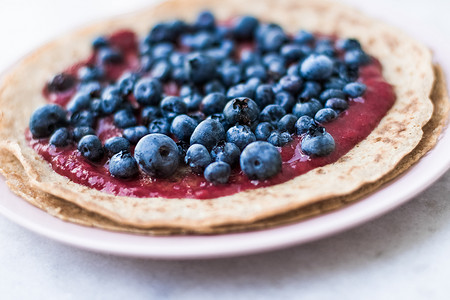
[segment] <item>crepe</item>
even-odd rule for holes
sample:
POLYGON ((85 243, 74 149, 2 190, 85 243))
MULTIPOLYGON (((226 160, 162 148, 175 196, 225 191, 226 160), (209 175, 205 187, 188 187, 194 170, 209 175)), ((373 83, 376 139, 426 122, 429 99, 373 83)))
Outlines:
POLYGON ((0 89, 0 109, 2 116, 0 123, 0 148, 4 150, 0 164, 11 188, 27 200, 57 216, 70 221, 110 229, 158 234, 181 233, 214 233, 262 228, 300 219, 329 209, 338 207, 367 193, 407 168, 434 145, 448 113, 448 102, 443 81, 438 77, 437 86, 439 97, 434 100, 439 110, 434 112, 438 121, 429 121, 433 112, 433 104, 429 98, 435 81, 430 50, 398 30, 370 18, 351 8, 326 1, 249 1, 242 3, 235 1, 196 1, 169 1, 141 12, 102 22, 67 35, 41 48, 14 67, 5 78, 0 89), (49 164, 29 147, 24 135, 30 116, 34 109, 46 102, 41 93, 43 84, 54 74, 89 55, 91 39, 100 34, 110 33, 118 29, 130 28, 142 35, 156 22, 176 18, 191 20, 204 8, 213 10, 218 19, 227 19, 237 15, 252 14, 264 21, 276 22, 292 33, 302 28, 312 31, 359 39, 365 50, 381 62, 385 79, 394 86, 397 99, 393 107, 369 136, 335 163, 311 171, 279 185, 242 192, 232 195, 208 200, 118 197, 79 185, 54 172, 49 164), (421 140, 427 145, 419 149, 421 140))

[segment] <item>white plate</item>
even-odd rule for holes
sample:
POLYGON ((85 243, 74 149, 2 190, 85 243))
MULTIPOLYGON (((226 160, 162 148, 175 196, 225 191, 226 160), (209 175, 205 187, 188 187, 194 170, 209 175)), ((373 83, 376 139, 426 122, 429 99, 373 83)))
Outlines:
MULTIPOLYGON (((112 232, 85 227, 65 222, 53 217, 29 204, 9 191, 3 178, 0 181, 0 213, 15 222, 37 233, 70 245, 95 251, 119 255, 154 258, 175 259, 187 259, 220 257, 241 255, 277 249, 308 242, 322 238, 350 228, 379 216, 406 202, 436 181, 450 166, 450 157, 447 152, 450 147, 450 132, 446 129, 435 148, 424 157, 406 173, 373 194, 343 209, 294 224, 261 231, 210 236, 154 237, 112 232)), ((442 65, 447 74, 450 74, 450 61, 446 56, 450 51, 448 44, 443 44, 445 40, 434 31, 414 22, 395 22, 401 28, 403 23, 408 26, 405 30, 432 47, 437 61, 442 65)), ((380 13, 385 10, 377 9, 380 13)))

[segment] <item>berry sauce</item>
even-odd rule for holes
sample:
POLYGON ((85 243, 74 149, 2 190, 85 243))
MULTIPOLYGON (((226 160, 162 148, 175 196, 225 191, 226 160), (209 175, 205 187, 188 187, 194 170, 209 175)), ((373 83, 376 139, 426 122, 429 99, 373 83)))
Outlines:
MULTIPOLYGON (((29 129, 25 134, 32 148, 50 163, 55 172, 68 178, 74 182, 107 193, 120 196, 143 197, 188 198, 205 199, 231 195, 241 191, 274 185, 288 181, 315 168, 335 162, 370 134, 394 103, 396 98, 392 87, 383 79, 381 64, 374 58, 371 63, 361 67, 358 80, 366 85, 367 89, 363 97, 350 100, 348 109, 339 115, 337 119, 324 125, 325 129, 335 138, 336 148, 330 155, 323 157, 311 157, 303 153, 300 147, 302 136, 293 135, 293 141, 279 149, 283 163, 281 172, 274 177, 264 181, 252 181, 237 167, 233 168, 228 184, 214 186, 201 175, 194 174, 189 167, 180 167, 172 177, 167 179, 153 178, 141 172, 138 177, 129 180, 117 179, 111 176, 109 172, 107 157, 98 163, 89 162, 78 152, 74 143, 64 148, 57 148, 49 144, 47 139, 33 139, 29 129)), ((123 63, 113 66, 105 72, 111 81, 117 79, 124 70, 136 70, 139 66, 137 55, 137 44, 134 34, 128 31, 122 31, 110 36, 110 42, 120 48, 126 55, 123 63)), ((96 133, 103 143, 110 137, 120 136, 123 131, 114 125, 112 115, 97 120, 96 133)), ((49 102, 65 106, 76 91, 75 87, 62 93, 50 93, 44 88, 44 95, 49 102)), ((96 52, 90 58, 74 65, 64 72, 74 75, 80 67, 92 63, 96 58, 96 52)), ((164 88, 167 95, 177 95, 178 91, 177 85, 173 83, 167 83, 164 88)), ((252 47, 246 44, 242 47, 252 47)), ((133 103, 135 99, 128 99, 133 103)), ((135 152, 132 146, 131 153, 135 152)))

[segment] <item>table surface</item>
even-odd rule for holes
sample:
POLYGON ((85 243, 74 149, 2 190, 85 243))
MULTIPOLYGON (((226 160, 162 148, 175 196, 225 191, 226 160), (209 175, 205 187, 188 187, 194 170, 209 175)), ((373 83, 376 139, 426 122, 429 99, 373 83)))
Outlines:
MULTIPOLYGON (((134 299, 247 299, 251 298, 264 299, 427 299, 448 299, 450 292, 449 278, 450 274, 450 202, 448 198, 450 191, 450 172, 447 172, 439 181, 407 204, 375 220, 351 230, 313 243, 268 253, 242 257, 212 260, 184 261, 158 261, 117 257, 94 253, 70 247, 37 235, 0 216, 0 293, 2 299, 122 299, 126 297, 134 299)), ((0 4, 0 35, 2 39, 0 54, 0 70, 49 39, 89 21, 137 9, 151 2, 143 0, 113 1, 99 0, 86 1, 19 0, 2 0, 0 4)), ((443 0, 414 1, 408 0, 389 0, 367 1, 345 0, 370 13, 373 6, 384 7, 383 14, 390 20, 396 20, 396 12, 402 12, 442 32, 445 36, 450 36, 450 22, 447 15, 450 8, 450 2, 443 0)))

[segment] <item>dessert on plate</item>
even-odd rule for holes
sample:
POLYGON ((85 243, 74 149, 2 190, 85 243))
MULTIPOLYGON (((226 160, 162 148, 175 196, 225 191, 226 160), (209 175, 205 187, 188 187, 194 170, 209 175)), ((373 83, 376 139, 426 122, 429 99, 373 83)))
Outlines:
POLYGON ((431 53, 426 47, 398 30, 340 4, 326 1, 250 1, 243 4, 236 1, 174 1, 165 2, 147 10, 101 22, 66 35, 37 50, 15 66, 6 74, 0 87, 0 149, 1 153, 0 168, 12 190, 33 204, 64 220, 107 229, 154 234, 213 233, 263 228, 295 221, 340 207, 369 193, 407 169, 434 145, 447 118, 448 100, 442 71, 433 64, 431 53))

